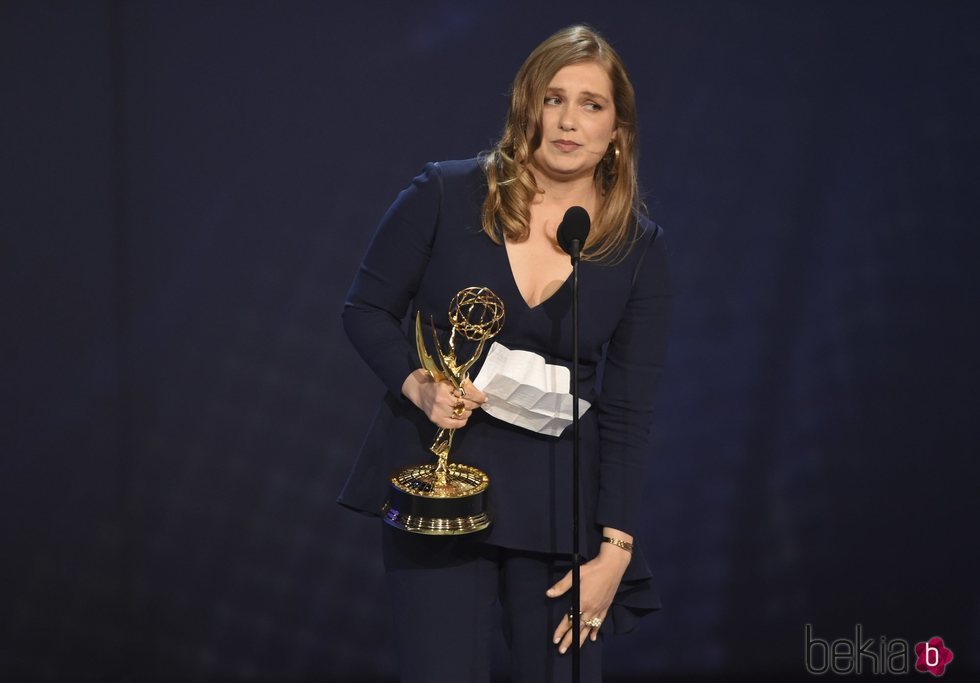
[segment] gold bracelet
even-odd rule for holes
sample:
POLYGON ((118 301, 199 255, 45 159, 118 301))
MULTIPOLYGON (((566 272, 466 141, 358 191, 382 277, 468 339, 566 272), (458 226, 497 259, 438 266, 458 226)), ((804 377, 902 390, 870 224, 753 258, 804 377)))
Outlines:
POLYGON ((603 536, 601 541, 606 542, 623 549, 632 554, 633 548, 633 543, 614 538, 603 536))

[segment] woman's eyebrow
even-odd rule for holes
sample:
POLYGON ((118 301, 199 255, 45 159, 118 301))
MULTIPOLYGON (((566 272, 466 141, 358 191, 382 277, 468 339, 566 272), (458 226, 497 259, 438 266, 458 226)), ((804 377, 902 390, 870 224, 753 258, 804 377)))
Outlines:
POLYGON ((583 91, 583 95, 590 98, 595 99, 599 99, 609 101, 609 98, 604 95, 587 91, 583 91))
MULTIPOLYGON (((600 99, 608 102, 609 98, 607 96, 589 91, 583 91, 579 93, 587 98, 596 99, 600 99)), ((545 91, 549 93, 556 93, 565 94, 565 89, 560 87, 555 87, 549 86, 545 91)))

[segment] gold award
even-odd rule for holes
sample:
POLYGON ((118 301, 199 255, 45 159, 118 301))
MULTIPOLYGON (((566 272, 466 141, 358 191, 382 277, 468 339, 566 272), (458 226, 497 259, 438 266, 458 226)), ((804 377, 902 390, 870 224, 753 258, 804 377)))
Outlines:
MULTIPOLYGON (((387 523, 397 528, 414 533, 433 535, 461 535, 483 530, 491 524, 486 495, 490 478, 478 468, 448 461, 455 429, 440 428, 429 450, 437 457, 436 462, 411 466, 394 473, 390 481, 390 495, 382 510, 387 523)), ((504 320, 504 306, 499 297, 486 287, 468 287, 458 292, 449 303, 449 320, 452 328, 448 342, 448 353, 440 344, 434 324, 430 321, 436 360, 428 353, 422 332, 420 311, 416 316, 416 346, 422 366, 436 382, 448 380, 460 394, 469 370, 482 354, 486 342, 501 331, 504 320), (462 362, 457 356, 457 335, 477 344, 469 360, 462 362)))

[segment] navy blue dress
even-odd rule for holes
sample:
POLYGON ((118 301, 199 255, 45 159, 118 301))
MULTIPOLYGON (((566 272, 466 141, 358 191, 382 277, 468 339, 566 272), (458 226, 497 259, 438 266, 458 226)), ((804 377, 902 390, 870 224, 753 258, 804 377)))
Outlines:
MULTIPOLYGON (((481 206, 486 193, 485 175, 477 159, 430 163, 398 197, 382 219, 351 287, 343 314, 344 326, 355 348, 388 389, 338 502, 357 511, 378 515, 387 497, 390 473, 405 466, 432 460, 428 450, 437 427, 400 392, 406 377, 419 367, 412 323, 416 309, 433 318, 443 340, 448 336, 448 304, 456 292, 467 286, 488 286, 505 302, 506 322, 495 340, 509 348, 537 352, 550 363, 572 367, 571 277, 555 293, 537 306, 529 307, 517 288, 504 246, 495 244, 481 229, 481 206)), ((670 297, 662 228, 642 217, 636 238, 625 258, 613 265, 583 261, 580 266, 580 392, 593 405, 581 418, 581 547, 586 560, 598 553, 603 525, 637 535, 643 520, 643 495, 654 394, 665 353, 670 297)), ((456 432, 450 459, 483 469, 490 477, 489 500, 493 522, 483 541, 501 547, 547 553, 571 553, 571 428, 557 438, 532 433, 475 410, 464 428, 456 432)), ((638 616, 661 607, 646 561, 638 544, 607 619, 615 632, 631 631, 638 616)), ((469 373, 475 378, 479 363, 469 373)))

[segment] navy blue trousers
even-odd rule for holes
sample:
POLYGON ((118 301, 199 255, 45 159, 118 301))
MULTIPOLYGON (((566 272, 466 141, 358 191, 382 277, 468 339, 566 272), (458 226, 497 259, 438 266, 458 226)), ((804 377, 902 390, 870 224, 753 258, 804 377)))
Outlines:
MULTIPOLYGON (((394 620, 394 637, 402 683, 489 683, 495 605, 500 604, 505 641, 511 653, 512 680, 516 683, 565 683, 571 681, 571 649, 561 655, 552 641, 554 629, 571 607, 571 591, 558 598, 548 598, 544 592, 570 570, 570 560, 558 556, 505 549, 481 543, 479 533, 462 536, 425 536, 400 531, 382 523, 382 543, 386 578, 394 620)), ((601 683, 601 630, 597 642, 588 641, 581 650, 581 682, 601 683)))

